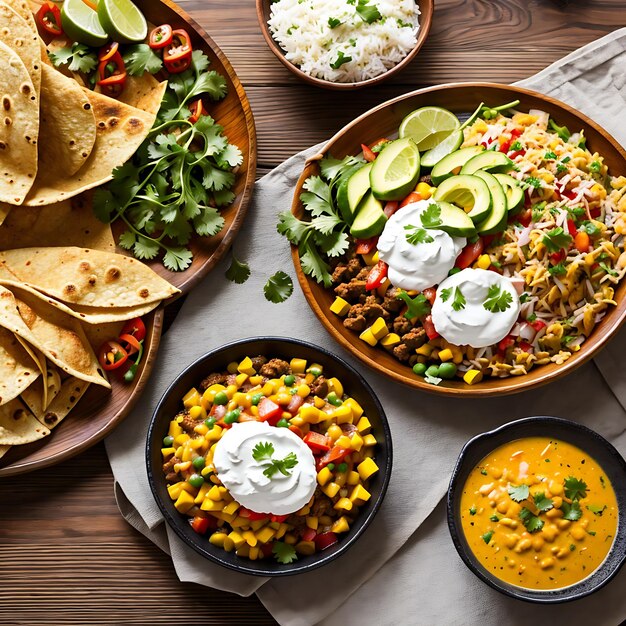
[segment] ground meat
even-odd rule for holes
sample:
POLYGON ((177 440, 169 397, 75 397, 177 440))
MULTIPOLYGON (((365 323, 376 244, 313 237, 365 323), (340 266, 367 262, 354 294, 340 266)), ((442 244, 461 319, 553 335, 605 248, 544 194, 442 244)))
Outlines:
POLYGON ((405 303, 400 299, 397 298, 397 294, 398 294, 400 290, 394 287, 387 290, 382 303, 382 307, 387 311, 392 313, 396 313, 401 310, 405 303))
POLYGON ((427 174, 429 175, 424 175, 419 178, 420 182, 424 182, 428 184, 428 185, 432 185, 432 180, 431 175, 427 174))
POLYGON ((402 343, 406 344, 409 349, 414 350, 424 345, 427 341, 427 337, 424 328, 414 328, 406 334, 401 337, 402 343))
POLYGON ((324 376, 318 376, 310 385, 310 391, 312 394, 321 398, 325 398, 329 392, 329 386, 327 381, 324 376))
POLYGON ((360 270, 358 274, 356 275, 355 280, 366 281, 371 269, 370 267, 365 267, 360 270))
POLYGON ((200 388, 204 391, 209 387, 214 384, 224 384, 228 377, 228 372, 223 372, 219 373, 212 373, 200 383, 200 388))
POLYGON ((401 362, 407 362, 411 356, 412 352, 406 344, 402 343, 393 348, 393 352, 394 356, 401 362))
POLYGON ((344 319, 343 324, 346 328, 352 331, 360 333, 366 329, 367 325, 365 318, 361 315, 353 318, 348 317, 344 319))
POLYGON ((259 355, 251 359, 252 361, 252 366, 258 374, 258 371, 259 373, 261 367, 266 363, 267 363, 267 358, 263 356, 259 355))
POLYGON ((263 365, 260 370, 260 374, 269 378, 277 378, 284 374, 290 373, 290 367, 289 363, 283 360, 274 358, 268 362, 263 365))
POLYGON ((376 296, 368 296, 364 303, 354 304, 350 309, 347 317, 344 321, 344 326, 355 330, 360 329, 360 331, 364 330, 367 325, 371 325, 377 318, 382 317, 388 319, 389 315, 376 300, 376 296), (347 320, 358 320, 358 322, 354 323, 347 320))
POLYGON ((183 421, 180 424, 181 428, 187 433, 189 434, 194 432, 194 427, 200 424, 202 420, 196 420, 192 419, 188 413, 184 413, 183 421))
POLYGON ((175 456, 168 461, 163 465, 163 471, 166 475, 166 481, 171 483, 172 482, 177 482, 179 479, 179 474, 176 472, 174 472, 174 465, 181 462, 181 459, 175 456))
POLYGON ((365 280, 358 280, 360 281, 353 280, 352 282, 346 283, 342 283, 335 288, 335 294, 349 302, 353 302, 359 299, 360 296, 366 296, 366 284, 365 280))
POLYGON ((317 486, 314 495, 314 503, 311 509, 310 515, 314 517, 318 517, 330 514, 332 511, 333 503, 321 490, 319 486, 317 486))
POLYGON ((357 258, 353 258, 346 263, 340 263, 335 269, 332 275, 332 280, 334 284, 350 282, 361 270, 361 263, 357 258))
POLYGON ((412 325, 410 321, 403 316, 398 316, 393 322, 393 332, 401 336, 407 333, 412 329, 412 325))
POLYGON ((368 320, 373 321, 379 317, 382 317, 387 320, 389 316, 387 311, 382 307, 380 303, 380 299, 375 295, 371 295, 367 297, 367 298, 363 306, 363 314, 368 320))

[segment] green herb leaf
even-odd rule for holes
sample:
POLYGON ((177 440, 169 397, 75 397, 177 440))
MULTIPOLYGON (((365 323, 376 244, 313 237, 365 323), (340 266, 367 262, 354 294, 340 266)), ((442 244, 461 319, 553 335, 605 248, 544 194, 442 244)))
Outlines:
POLYGON ((509 308, 513 301, 512 295, 510 294, 508 290, 503 290, 499 285, 495 284, 489 288, 487 296, 488 299, 484 302, 483 307, 487 310, 493 313, 499 312, 503 312, 509 308))
POLYGON ((528 508, 524 507, 520 512, 519 516, 523 524, 529 533, 539 532, 544 526, 544 521, 539 518, 540 517, 534 515, 528 508))
POLYGON ((567 142, 571 136, 571 133, 567 127, 568 126, 558 126, 553 119, 549 119, 549 123, 548 125, 549 129, 556 133, 563 141, 567 142))
POLYGON ((411 231, 406 233, 406 239, 410 244, 415 245, 422 243, 432 243, 434 240, 432 236, 423 228, 409 224, 404 226, 405 231, 411 231))
POLYGON ((562 249, 567 248, 572 241, 572 237, 564 231, 562 227, 558 227, 546 232, 542 239, 542 242, 546 247, 549 252, 557 252, 562 249))
POLYGON ((476 514, 477 510, 475 506, 473 505, 469 510, 470 515, 474 516, 476 514))
POLYGON ((555 160, 558 158, 556 154, 553 152, 551 151, 547 151, 544 156, 544 160, 555 160))
POLYGON ((249 265, 247 263, 239 261, 233 254, 231 258, 231 263, 224 276, 229 280, 238 284, 244 284, 248 279, 251 272, 249 265))
POLYGON ((440 297, 443 302, 447 302, 450 297, 452 293, 452 288, 443 288, 440 293, 440 297))
POLYGON ((562 504, 561 509, 563 512, 563 519, 571 521, 577 521, 582 515, 582 513, 579 502, 576 500, 570 504, 564 501, 562 504))
POLYGON ((328 21, 328 25, 330 29, 333 29, 337 27, 342 23, 340 19, 329 17, 328 21))
POLYGON ((489 544, 493 536, 494 532, 495 531, 490 530, 481 536, 481 537, 486 544, 489 544))
POLYGON ((56 67, 67 65, 69 70, 73 72, 80 72, 88 74, 94 70, 98 64, 98 58, 97 51, 79 43, 75 43, 70 47, 62 48, 53 53, 49 53, 49 58, 56 67))
POLYGON ((452 305, 452 309, 457 312, 465 308, 466 300, 461 291, 458 285, 455 289, 454 298, 452 305))
POLYGON ((540 178, 530 176, 524 180, 519 183, 524 188, 528 188, 533 187, 531 188, 539 189, 543 187, 543 184, 540 178))
POLYGON ((410 320, 414 318, 421 318, 430 314, 431 308, 429 301, 422 293, 418 294, 415 298, 411 298, 405 291, 400 291, 395 298, 402 299, 406 304, 408 308, 404 315, 405 318, 410 320))
POLYGON ((127 73, 133 76, 141 76, 146 72, 153 74, 158 73, 163 68, 163 63, 159 55, 146 44, 139 44, 128 47, 123 54, 123 58, 127 73))
POLYGON ((579 230, 586 232, 590 236, 597 236, 600 232, 600 227, 596 226, 594 222, 586 220, 581 223, 579 230))
POLYGON ((607 506, 605 505, 601 507, 598 505, 589 505, 585 507, 595 515, 598 516, 602 516, 604 511, 605 509, 606 511, 607 506))
POLYGON ((163 263, 166 268, 172 271, 183 271, 189 267, 192 261, 192 253, 188 250, 184 248, 167 248, 163 258, 163 263))
POLYGON ((600 162, 598 161, 594 161, 590 163, 588 168, 590 172, 596 173, 600 173, 602 166, 600 162))
POLYGON ((293 283, 291 277, 283 271, 279 271, 272 275, 268 280, 264 286, 264 295, 267 300, 273 303, 281 303, 288 299, 293 294, 293 283))
POLYGON ((439 206, 435 203, 431 203, 420 215, 420 219, 424 228, 436 228, 442 225, 441 214, 441 210, 439 206))
POLYGON ((370 5, 368 0, 358 0, 356 9, 356 13, 360 16, 362 20, 370 24, 382 18, 382 16, 378 9, 375 5, 370 5))
POLYGON ((538 510, 544 512, 549 510, 553 508, 554 506, 553 500, 551 498, 547 498, 543 492, 539 492, 533 495, 534 504, 538 510))
POLYGON ((329 64, 331 68, 336 70, 340 68, 344 64, 352 61, 352 57, 344 54, 344 52, 340 50, 338 53, 337 59, 333 62, 329 64))
POLYGON ((564 480, 565 495, 567 499, 574 500, 579 500, 586 497, 588 488, 586 484, 582 479, 578 479, 572 476, 569 477, 564 480))
POLYGON ((559 276, 564 274, 568 271, 563 261, 561 261, 556 265, 548 267, 548 271, 551 275, 555 276, 559 276))
POLYGON ((275 541, 273 544, 272 551, 276 558, 279 563, 285 564, 289 564, 298 559, 298 557, 294 546, 281 541, 275 541))
POLYGON ((490 517, 490 521, 496 522, 500 521, 500 517, 499 519, 498 515, 495 514, 490 517))
POLYGON ((274 447, 272 443, 267 441, 257 443, 253 449, 253 454, 252 452, 253 459, 259 462, 270 460, 274 452, 274 447))
POLYGON ((610 267, 605 263, 603 262, 599 262, 598 264, 605 272, 611 276, 618 276, 619 272, 614 269, 610 267))
POLYGON ((508 489, 508 493, 512 500, 516 502, 520 502, 529 498, 529 486, 525 484, 521 485, 510 485, 508 489))

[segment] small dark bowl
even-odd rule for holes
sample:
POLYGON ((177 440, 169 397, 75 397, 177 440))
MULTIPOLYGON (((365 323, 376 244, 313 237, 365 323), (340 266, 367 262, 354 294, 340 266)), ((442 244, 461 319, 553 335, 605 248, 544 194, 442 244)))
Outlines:
POLYGON ((600 589, 616 575, 626 560, 626 462, 613 445, 593 430, 575 422, 555 417, 540 416, 516 420, 491 431, 478 435, 465 444, 454 468, 447 496, 447 520, 453 543, 461 558, 472 572, 491 587, 511 597, 530 602, 548 604, 566 602, 584 597, 600 589), (578 447, 593 457, 600 465, 611 482, 616 494, 618 506, 618 528, 613 545, 604 562, 590 575, 579 583, 555 590, 535 590, 519 587, 498 579, 479 563, 467 543, 462 529, 460 515, 460 503, 463 487, 471 470, 488 454, 496 448, 513 440, 533 436, 545 436, 562 440, 578 447))
POLYGON ((223 346, 201 357, 184 370, 164 393, 153 414, 147 437, 146 459, 149 482, 155 499, 166 521, 183 541, 201 555, 218 564, 241 573, 270 577, 291 575, 310 571, 335 559, 352 546, 370 524, 381 505, 390 479, 392 463, 392 448, 390 430, 383 408, 368 383, 352 366, 326 350, 300 340, 280 337, 260 337, 240 340, 223 346), (257 355, 287 359, 299 357, 324 365, 324 370, 341 379, 347 393, 360 403, 372 424, 372 432, 378 440, 375 457, 380 470, 371 480, 368 490, 372 497, 361 509, 349 532, 341 536, 337 544, 311 556, 301 556, 292 564, 283 564, 267 559, 252 561, 212 545, 206 536, 198 535, 190 526, 188 517, 177 512, 168 494, 165 477, 162 471, 161 441, 166 433, 169 422, 180 409, 183 395, 210 373, 225 370, 228 363, 257 355))

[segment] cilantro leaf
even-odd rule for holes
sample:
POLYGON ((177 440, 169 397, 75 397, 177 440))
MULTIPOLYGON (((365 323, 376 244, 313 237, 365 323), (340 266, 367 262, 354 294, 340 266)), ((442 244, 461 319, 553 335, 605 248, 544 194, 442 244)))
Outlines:
POLYGON ((254 460, 260 462, 270 460, 274 452, 274 447, 272 443, 267 441, 257 443, 253 449, 252 455, 254 460))
POLYGON ((337 59, 333 62, 329 64, 331 68, 336 70, 340 68, 344 64, 352 61, 352 57, 344 54, 344 52, 340 50, 338 53, 337 59))
POLYGON ((452 309, 457 312, 465 308, 466 300, 461 291, 458 285, 455 290, 454 299, 452 305, 452 309))
POLYGON ((574 500, 579 500, 586 497, 588 488, 586 484, 582 479, 578 479, 572 476, 569 477, 564 480, 565 495, 567 499, 574 500))
POLYGON ((563 261, 562 261, 557 264, 548 268, 548 271, 551 275, 555 276, 559 276, 564 274, 568 271, 567 270, 563 261))
POLYGON ((579 502, 575 500, 570 504, 564 501, 562 504, 561 509, 563 512, 563 519, 571 521, 577 521, 582 515, 582 513, 579 502))
POLYGON ((499 285, 495 284, 488 289, 487 299, 483 304, 484 308, 492 313, 503 312, 509 308, 513 301, 512 296, 508 290, 503 290, 499 285))
POLYGON ((413 232, 406 232, 406 238, 407 242, 413 245, 416 245, 420 243, 431 243, 434 241, 433 237, 429 235, 425 229, 409 224, 404 226, 404 230, 413 232))
POLYGON ((585 507, 595 515, 598 516, 602 516, 604 511, 607 507, 605 504, 602 508, 598 505, 589 505, 585 507))
POLYGON ((358 0, 356 9, 356 13, 361 17, 361 19, 369 24, 381 19, 382 17, 381 13, 375 5, 370 5, 368 0, 358 0))
POLYGON ((598 161, 594 161, 590 163, 588 167, 589 171, 590 171, 594 173, 599 173, 601 170, 602 164, 598 161))
POLYGON ((56 67, 63 65, 67 65, 69 70, 73 72, 81 72, 88 74, 94 70, 98 64, 98 56, 96 51, 80 43, 75 43, 70 47, 66 47, 49 54, 49 58, 56 67))
POLYGON ((160 57, 146 44, 138 44, 129 47, 124 51, 123 58, 127 73, 133 76, 141 76, 146 72, 152 74, 156 74, 162 69, 163 63, 160 57))
POLYGON ((598 264, 605 272, 611 276, 618 276, 619 272, 614 269, 610 267, 604 262, 600 261, 598 264))
POLYGON ((547 151, 544 156, 544 160, 555 160, 558 158, 556 154, 553 152, 551 151, 547 151))
POLYGON ((272 459, 272 464, 263 471, 264 475, 270 478, 275 474, 279 472, 285 476, 289 476, 292 474, 289 470, 294 468, 298 463, 298 458, 294 452, 290 452, 281 460, 272 459))
POLYGON ((321 177, 326 181, 332 183, 354 166, 360 164, 364 164, 364 161, 360 157, 348 156, 343 159, 336 159, 330 155, 321 159, 319 164, 321 177))
POLYGON ((538 510, 544 512, 549 510, 553 508, 554 504, 552 498, 547 498, 543 492, 539 492, 533 495, 534 504, 538 510))
POLYGON ((441 290, 440 295, 441 298, 443 302, 446 302, 450 297, 452 293, 452 288, 445 288, 441 290))
POLYGON ((332 279, 329 265, 322 258, 317 248, 309 243, 300 248, 300 262, 304 273, 313 277, 318 282, 323 283, 326 287, 330 287, 332 283, 332 279))
POLYGON ((329 17, 328 21, 328 25, 330 29, 333 29, 337 27, 342 23, 340 19, 329 17))
POLYGON ((224 276, 229 280, 238 284, 242 284, 247 281, 251 273, 249 265, 247 263, 239 261, 233 254, 231 258, 231 263, 224 276))
POLYGON ((510 485, 508 489, 508 493, 512 500, 516 502, 520 502, 529 498, 529 487, 525 484, 521 485, 510 485))
POLYGON ((529 533, 539 532, 544 526, 544 521, 539 518, 540 517, 534 515, 528 508, 524 507, 520 512, 519 516, 523 524, 529 533))
POLYGON ((419 318, 427 316, 431 311, 431 307, 429 302, 423 294, 418 294, 415 298, 411 298, 405 291, 400 291, 395 298, 401 299, 405 302, 408 308, 404 315, 405 318, 410 320, 414 318, 419 318))
POLYGON ((470 515, 474 516, 476 514, 477 510, 475 506, 473 505, 469 510, 470 515))
POLYGON ((119 239, 118 244, 123 248, 127 250, 131 250, 136 242, 137 237, 135 233, 130 230, 125 230, 121 235, 119 239))
POLYGON ((270 277, 264 286, 264 295, 267 300, 273 303, 281 303, 288 299, 293 294, 293 283, 291 277, 283 271, 278 271, 270 277))
POLYGON ((420 219, 424 228, 436 228, 442 225, 441 214, 441 209, 437 204, 433 202, 420 214, 420 219))
POLYGON ((599 235, 600 231, 599 227, 594 224, 594 222, 588 220, 584 220, 580 225, 579 230, 586 232, 589 236, 594 236, 599 235))
POLYGON ((531 187, 535 189, 543 188, 542 180, 536 177, 530 176, 524 180, 519 183, 522 187, 527 189, 531 187))
POLYGON ((288 564, 298 559, 298 557, 294 546, 280 541, 275 541, 273 544, 272 551, 276 558, 278 562, 284 564, 288 564))
POLYGON ((133 253, 136 258, 142 260, 149 260, 153 259, 158 255, 160 248, 158 242, 148 237, 141 235, 137 235, 133 248, 133 253))
POLYGON ((489 544, 493 536, 494 532, 495 531, 490 530, 481 536, 481 537, 486 544, 489 544))
POLYGON ((332 193, 329 185, 322 180, 319 176, 312 176, 307 178, 303 186, 306 191, 300 195, 300 199, 304 205, 306 210, 310 212, 314 218, 322 215, 327 215, 338 216, 334 208, 333 203, 332 193))
POLYGON ((163 258, 163 263, 166 268, 172 271, 182 271, 188 268, 192 260, 192 253, 188 250, 184 248, 167 248, 163 258))

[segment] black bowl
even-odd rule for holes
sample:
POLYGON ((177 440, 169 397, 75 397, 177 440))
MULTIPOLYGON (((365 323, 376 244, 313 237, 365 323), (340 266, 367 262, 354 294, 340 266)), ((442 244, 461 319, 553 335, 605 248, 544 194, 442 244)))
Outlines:
POLYGON ((456 463, 448 490, 447 503, 447 520, 453 543, 461 558, 472 572, 489 585, 498 591, 516 599, 545 604, 566 602, 586 596, 598 590, 616 575, 626 560, 626 462, 615 448, 607 440, 591 429, 572 421, 554 417, 540 416, 516 420, 491 431, 478 435, 465 444, 456 463), (487 455, 496 448, 515 439, 535 436, 545 436, 562 440, 581 448, 598 462, 611 482, 616 494, 618 506, 618 528, 613 545, 604 562, 589 576, 576 584, 553 590, 535 590, 519 587, 500 580, 480 564, 469 547, 462 529, 460 515, 460 503, 463 487, 471 470, 487 455))
POLYGON ((263 576, 286 576, 309 571, 328 563, 344 553, 360 537, 371 522, 382 503, 390 478, 392 463, 392 448, 390 430, 382 407, 369 384, 352 366, 326 350, 300 340, 278 337, 261 337, 240 340, 223 346, 201 357, 183 371, 164 393, 153 414, 147 437, 146 459, 149 482, 155 499, 166 521, 184 542, 203 556, 218 564, 242 573, 263 576), (379 470, 371 480, 369 488, 372 497, 361 509, 349 532, 340 536, 339 543, 311 556, 299 556, 298 560, 290 564, 282 564, 266 559, 253 561, 239 557, 211 544, 207 537, 199 535, 191 528, 188 517, 177 512, 168 494, 165 477, 162 471, 161 442, 167 431, 170 420, 181 408, 183 395, 210 373, 225 370, 228 363, 257 355, 287 359, 299 357, 324 365, 324 370, 341 380, 348 394, 356 399, 363 408, 372 425, 372 432, 378 440, 375 457, 379 470))

